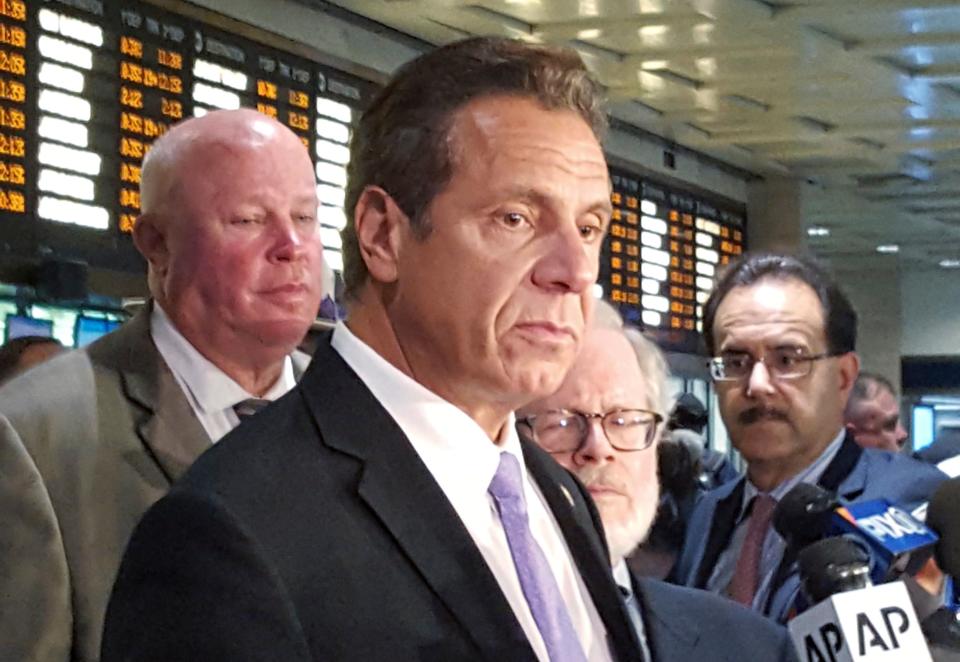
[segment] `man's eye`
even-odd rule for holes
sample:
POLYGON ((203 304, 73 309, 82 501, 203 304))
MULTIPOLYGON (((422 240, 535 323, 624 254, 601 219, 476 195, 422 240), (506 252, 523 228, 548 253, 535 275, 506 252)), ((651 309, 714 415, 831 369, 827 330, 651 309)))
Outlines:
POLYGON ((602 228, 595 225, 581 225, 579 229, 581 236, 585 239, 592 241, 598 238, 602 235, 602 228))
POLYGON ((528 219, 522 214, 518 212, 506 212, 501 218, 502 222, 509 227, 516 228, 528 223, 528 219))
POLYGON ((748 364, 750 360, 748 356, 744 355, 738 356, 727 356, 723 358, 723 361, 726 366, 734 368, 743 368, 748 364))

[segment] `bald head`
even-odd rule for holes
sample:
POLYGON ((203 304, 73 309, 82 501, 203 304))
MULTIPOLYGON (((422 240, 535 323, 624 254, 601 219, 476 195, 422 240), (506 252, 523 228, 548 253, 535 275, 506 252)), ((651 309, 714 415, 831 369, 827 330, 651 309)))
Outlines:
POLYGON ((253 110, 216 111, 178 124, 154 143, 143 164, 141 184, 141 214, 134 226, 134 241, 148 262, 150 292, 183 336, 207 358, 242 384, 241 371, 272 371, 301 340, 318 312, 321 290, 322 251, 317 224, 316 182, 310 157, 300 139, 284 125, 253 110))
POLYGON ((140 189, 142 214, 154 213, 175 200, 178 183, 199 174, 197 168, 210 161, 211 152, 222 154, 258 148, 274 141, 286 142, 306 151, 295 134, 276 120, 252 109, 213 111, 201 117, 191 118, 177 124, 153 144, 144 159, 140 189))

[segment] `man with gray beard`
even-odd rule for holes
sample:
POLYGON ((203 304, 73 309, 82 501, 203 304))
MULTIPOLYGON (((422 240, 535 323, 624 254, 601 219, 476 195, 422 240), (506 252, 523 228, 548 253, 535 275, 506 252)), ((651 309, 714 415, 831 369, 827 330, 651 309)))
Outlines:
POLYGON ((667 368, 659 349, 635 330, 622 327, 618 315, 602 303, 603 311, 598 311, 594 325, 585 334, 582 351, 557 392, 518 411, 519 433, 535 442, 584 483, 596 503, 605 529, 612 569, 648 661, 655 662, 738 661, 747 658, 772 661, 795 659, 785 630, 735 604, 702 591, 678 587, 632 575, 624 559, 646 538, 657 510, 658 490, 656 450, 668 406, 666 391, 667 368))

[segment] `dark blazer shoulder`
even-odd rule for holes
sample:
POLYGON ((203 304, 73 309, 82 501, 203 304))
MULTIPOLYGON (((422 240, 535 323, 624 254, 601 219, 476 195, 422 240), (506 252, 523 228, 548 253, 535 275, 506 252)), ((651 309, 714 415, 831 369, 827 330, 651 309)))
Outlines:
POLYGON ((643 607, 643 616, 649 642, 656 662, 675 660, 679 662, 737 662, 744 659, 761 660, 765 662, 792 661, 796 659, 786 629, 748 609, 729 600, 699 589, 677 586, 649 578, 634 577, 634 588, 643 607), (690 654, 684 658, 679 654, 686 649, 690 654))

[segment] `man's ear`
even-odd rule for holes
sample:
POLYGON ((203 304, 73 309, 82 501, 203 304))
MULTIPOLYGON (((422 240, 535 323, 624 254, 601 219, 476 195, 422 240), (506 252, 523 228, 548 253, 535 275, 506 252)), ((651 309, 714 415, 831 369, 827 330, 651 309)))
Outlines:
POLYGON ((143 214, 137 218, 133 226, 132 235, 135 246, 148 262, 152 270, 159 275, 165 273, 169 257, 169 250, 165 229, 154 214, 143 214))
POLYGON ((355 207, 354 216, 355 230, 360 253, 366 265, 368 273, 373 280, 383 283, 394 283, 398 277, 398 261, 403 229, 409 225, 409 220, 390 195, 380 187, 368 185, 362 193, 355 207))
POLYGON ((858 355, 854 352, 850 352, 837 357, 840 374, 840 389, 841 395, 845 404, 855 382, 860 370, 860 361, 858 355))

